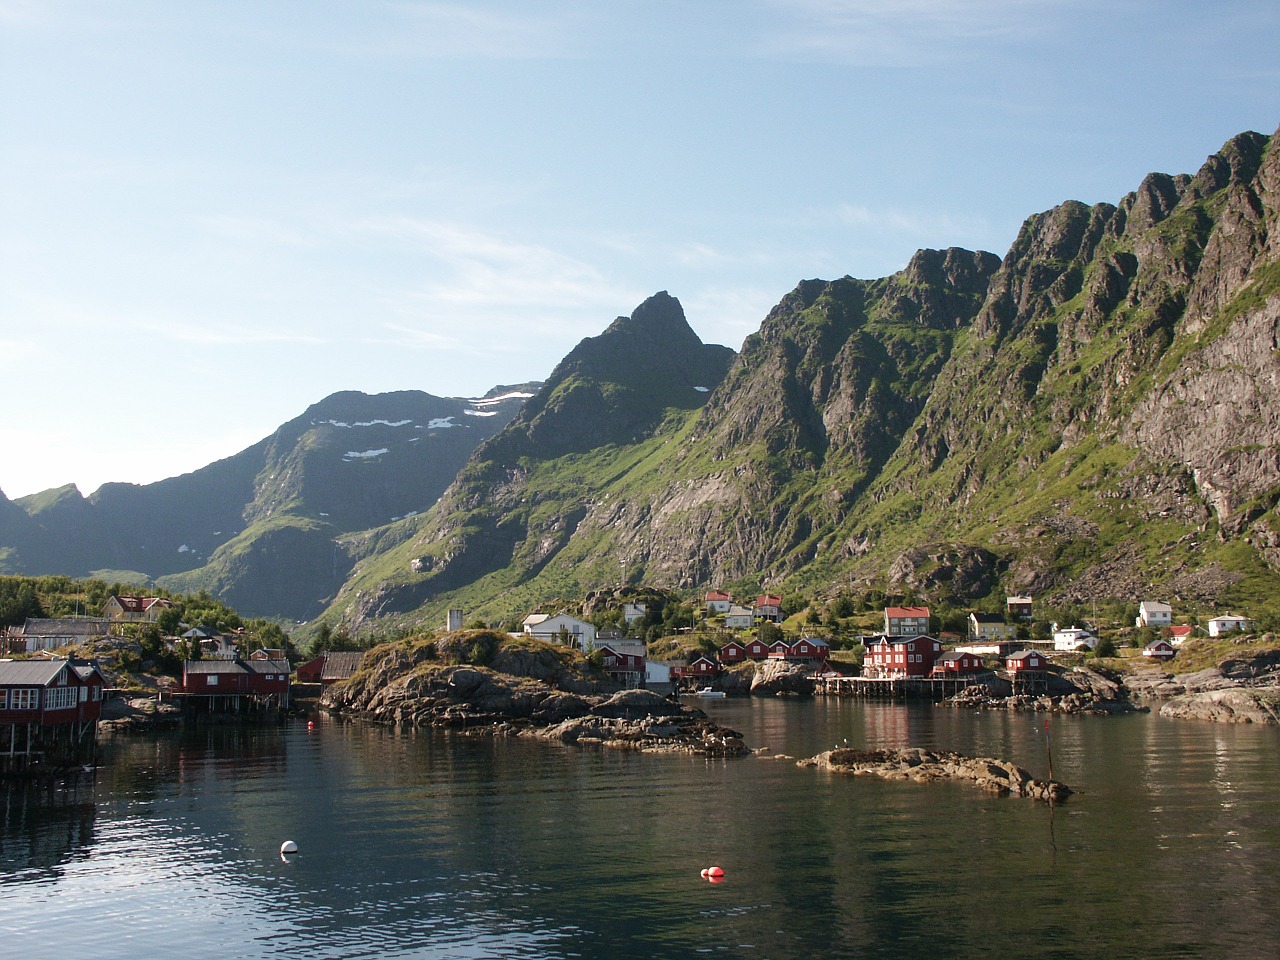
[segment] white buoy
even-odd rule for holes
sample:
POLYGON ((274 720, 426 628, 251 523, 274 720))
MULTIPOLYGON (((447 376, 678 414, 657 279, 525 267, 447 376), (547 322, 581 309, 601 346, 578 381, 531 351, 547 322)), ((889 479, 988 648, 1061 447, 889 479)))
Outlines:
POLYGON ((298 853, 298 847, 296 843, 290 839, 281 844, 280 852, 282 855, 298 853))

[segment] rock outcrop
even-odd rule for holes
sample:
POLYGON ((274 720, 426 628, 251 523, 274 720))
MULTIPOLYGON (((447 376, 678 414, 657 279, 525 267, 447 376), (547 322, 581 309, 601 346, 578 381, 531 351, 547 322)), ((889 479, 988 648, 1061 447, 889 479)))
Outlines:
POLYGON ((1268 725, 1280 725, 1280 689, 1256 689, 1235 688, 1214 690, 1178 696, 1161 705, 1160 715, 1167 717, 1204 720, 1222 723, 1254 723, 1268 725))
POLYGON ((839 749, 826 752, 797 764, 840 773, 875 776, 888 780, 908 780, 919 782, 950 780, 967 781, 999 795, 1025 797, 1056 803, 1066 800, 1074 791, 1061 782, 1036 780, 1026 770, 1007 761, 978 757, 971 757, 949 752, 937 752, 918 749, 864 751, 852 749, 839 749))
POLYGON ((771 659, 758 664, 750 686, 750 693, 754 695, 797 696, 805 696, 812 695, 814 688, 811 668, 803 664, 771 659))
POLYGON ((357 675, 326 690, 320 707, 335 715, 395 725, 455 728, 506 736, 525 736, 571 744, 596 744, 620 749, 690 753, 708 756, 740 756, 748 752, 739 734, 711 722, 704 714, 645 690, 618 690, 605 679, 593 679, 574 667, 582 659, 571 651, 536 642, 510 641, 490 631, 460 631, 433 642, 392 643, 371 650, 357 675), (487 663, 453 662, 457 657, 487 663))

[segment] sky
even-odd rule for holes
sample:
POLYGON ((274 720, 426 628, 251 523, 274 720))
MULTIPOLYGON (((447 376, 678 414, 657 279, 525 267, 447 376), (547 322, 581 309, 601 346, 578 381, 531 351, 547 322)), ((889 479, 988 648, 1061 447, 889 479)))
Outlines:
POLYGON ((1005 254, 1025 217, 1069 200, 1116 203, 1150 172, 1193 172, 1232 135, 1280 128, 1280 5, 1273 0, 481 0, 0 0, 0 488, 10 499, 73 482, 86 496, 106 481, 150 483, 237 453, 336 390, 423 390, 440 396, 477 397, 496 385, 544 379, 567 352, 660 289, 677 296, 702 340, 736 347, 802 278, 881 277, 902 269, 917 248, 960 246, 1005 254))

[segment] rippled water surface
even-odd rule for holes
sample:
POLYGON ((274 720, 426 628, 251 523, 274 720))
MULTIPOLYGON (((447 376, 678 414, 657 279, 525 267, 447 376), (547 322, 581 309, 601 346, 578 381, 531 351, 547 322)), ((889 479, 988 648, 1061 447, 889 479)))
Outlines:
MULTIPOLYGON (((1065 806, 991 797, 963 784, 916 785, 828 775, 769 758, 717 761, 593 751, 435 732, 402 732, 323 721, 252 731, 221 728, 180 736, 107 741, 101 770, 80 782, 0 792, 0 956, 389 958, 872 957, 1280 957, 1280 733, 1273 729, 1178 722, 1142 715, 1118 718, 1054 718, 1051 731, 1054 773, 1079 791, 1065 806), (709 885, 698 872, 713 862, 726 868, 725 882, 709 885), (287 863, 277 853, 286 838, 301 848, 287 863)), ((1043 777, 1049 772, 1043 718, 848 701, 728 701, 705 703, 708 712, 769 752, 803 758, 834 746, 925 746, 1012 759, 1043 777)))

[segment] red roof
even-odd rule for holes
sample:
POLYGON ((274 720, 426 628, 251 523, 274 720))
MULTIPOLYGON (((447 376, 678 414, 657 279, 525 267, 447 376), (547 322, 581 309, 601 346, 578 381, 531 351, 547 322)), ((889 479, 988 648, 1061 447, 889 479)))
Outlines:
POLYGON ((767 595, 760 595, 755 602, 755 606, 759 607, 764 606, 780 606, 782 602, 781 596, 767 595))
POLYGON ((885 609, 885 615, 890 618, 894 619, 913 618, 930 618, 930 609, 926 606, 913 606, 911 607, 889 607, 885 609))
POLYGON ((1192 633, 1195 627, 1188 625, 1169 626, 1168 633, 1174 637, 1189 637, 1192 633))
POLYGON ((718 602, 731 601, 732 597, 728 594, 720 591, 713 591, 708 592, 705 597, 705 602, 718 602))

